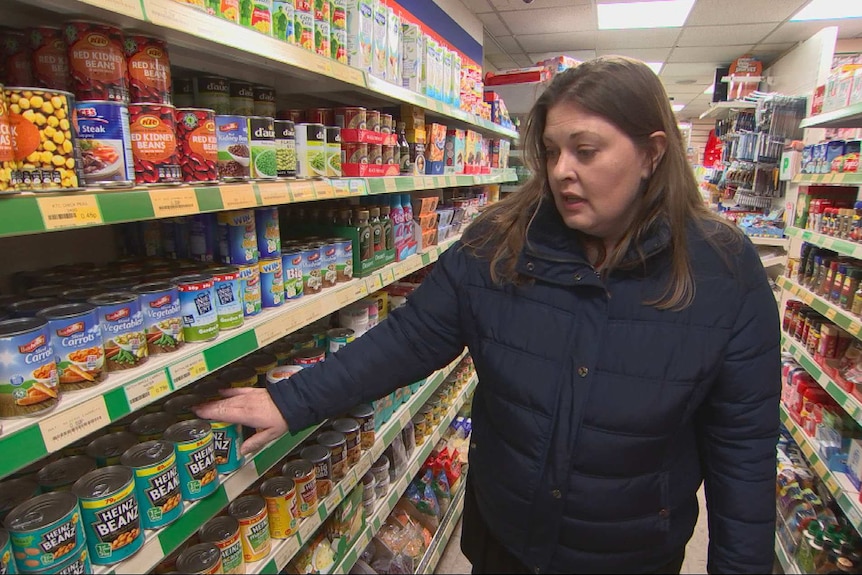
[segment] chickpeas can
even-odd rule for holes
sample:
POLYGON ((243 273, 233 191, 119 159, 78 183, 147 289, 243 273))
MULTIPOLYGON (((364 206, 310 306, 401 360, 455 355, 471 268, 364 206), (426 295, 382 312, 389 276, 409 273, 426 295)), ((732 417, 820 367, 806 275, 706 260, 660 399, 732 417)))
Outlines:
POLYGON ((231 516, 227 515, 213 518, 200 529, 200 540, 205 543, 211 543, 218 547, 221 553, 222 568, 224 573, 229 575, 245 573, 245 568, 242 544, 240 540, 240 526, 238 520, 231 516))
POLYGON ((48 320, 51 339, 58 363, 59 384, 63 390, 73 390, 86 388, 97 384, 106 378, 104 347, 95 306, 85 303, 70 303, 47 308, 37 312, 37 316, 42 317, 48 320))
POLYGON ((131 186, 134 181, 134 165, 128 108, 124 103, 103 101, 80 101, 75 104, 76 117, 75 130, 81 150, 81 156, 84 181, 87 185, 110 187, 118 187, 131 186))
POLYGON ((36 476, 38 484, 44 492, 67 491, 71 489, 75 482, 86 474, 98 468, 96 460, 86 455, 72 455, 49 463, 40 469, 36 476))
POLYGON ((138 294, 144 320, 144 326, 149 356, 177 351, 182 347, 184 340, 181 306, 177 286, 170 282, 159 281, 136 285, 132 287, 132 291, 138 294))
POLYGON ((308 517, 313 515, 317 512, 318 502, 317 490, 315 478, 315 469, 312 463, 303 459, 298 459, 285 463, 282 469, 282 475, 290 478, 294 482, 297 495, 297 500, 299 512, 299 517, 308 517))
POLYGON ((71 122, 75 99, 71 93, 38 88, 6 87, 5 94, 8 104, 10 129, 14 135, 15 163, 11 171, 11 184, 15 189, 34 191, 66 190, 79 188, 84 180, 81 160, 71 122))
POLYGON ((280 476, 268 479, 261 486, 260 492, 266 503, 270 534, 273 539, 286 539, 297 533, 298 523, 297 519, 298 515, 296 491, 294 481, 288 477, 280 476))
POLYGON ((158 38, 137 34, 126 35, 124 46, 130 77, 130 100, 136 102, 145 102, 165 104, 171 105, 172 84, 170 64, 166 42, 158 38))
POLYGON ((144 321, 137 295, 129 292, 118 292, 98 295, 87 301, 96 307, 105 348, 106 368, 109 372, 133 368, 147 362, 148 352, 144 327, 144 321))
POLYGON ((216 309, 216 298, 213 279, 211 275, 205 274, 192 274, 173 278, 178 288, 182 317, 184 340, 188 342, 198 342, 209 341, 218 336, 219 330, 218 317, 216 309))
POLYGON ((16 565, 22 573, 37 572, 60 565, 86 547, 84 528, 77 496, 70 491, 60 491, 37 496, 15 507, 6 518, 5 527, 9 532, 16 565))
POLYGON ((211 422, 213 432, 215 461, 219 473, 230 473, 240 468, 243 462, 240 450, 242 443, 242 435, 241 426, 222 422, 211 422))
POLYGON ((176 112, 173 106, 163 104, 133 103, 129 107, 132 148, 134 160, 135 181, 139 184, 175 184, 183 181, 176 131, 176 112))
POLYGON ((242 543, 244 561, 248 563, 261 560, 268 555, 271 549, 271 540, 266 503, 263 498, 257 495, 247 495, 240 497, 232 502, 228 508, 229 515, 237 519, 240 525, 240 539, 242 543))
POLYGON ((121 463, 133 470, 137 496, 141 514, 141 524, 144 529, 157 529, 173 522, 182 514, 183 509, 176 458, 173 445, 166 441, 157 440, 137 444, 123 453, 121 463))
POLYGON ((214 543, 200 543, 189 547, 182 552, 178 557, 176 563, 176 569, 178 573, 183 573, 193 575, 210 575, 223 573, 222 556, 221 550, 214 543))
POLYGON ((80 21, 66 23, 65 30, 66 40, 69 47, 69 61, 72 90, 77 98, 83 100, 108 100, 129 103, 129 76, 124 47, 125 39, 121 30, 113 26, 80 21))
POLYGON ((58 373, 54 351, 50 337, 48 322, 42 318, 18 318, 0 321, 0 354, 6 358, 0 368, 0 419, 4 419, 36 415, 49 411, 55 407, 59 401, 60 393, 58 373))
POLYGON ((184 183, 214 183, 218 181, 218 144, 215 123, 214 111, 210 109, 194 108, 179 108, 175 110, 177 142, 180 154, 180 163, 184 183))
POLYGON ((68 51, 62 28, 50 26, 38 26, 30 29, 30 46, 32 53, 32 82, 37 86, 45 88, 68 91, 70 87, 68 51))
POLYGON ((217 488, 219 484, 215 461, 213 435, 211 425, 204 420, 196 419, 178 423, 168 428, 165 433, 165 440, 175 443, 182 496, 184 501, 191 501, 201 499, 213 493, 217 488))

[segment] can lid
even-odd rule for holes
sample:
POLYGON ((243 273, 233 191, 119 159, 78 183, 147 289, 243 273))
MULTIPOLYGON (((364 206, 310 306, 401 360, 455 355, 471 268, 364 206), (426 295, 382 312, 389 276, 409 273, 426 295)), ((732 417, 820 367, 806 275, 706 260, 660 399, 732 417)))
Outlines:
POLYGON ((385 469, 389 469, 390 463, 389 459, 384 453, 373 465, 371 469, 380 471, 385 469))
POLYGON ((190 408, 193 406, 201 404, 205 402, 205 399, 201 396, 195 393, 188 393, 188 394, 176 396, 166 401, 163 406, 164 411, 175 416, 179 416, 184 414, 193 413, 190 408))
POLYGON ((351 418, 341 418, 332 422, 332 429, 337 432, 344 434, 354 433, 359 431, 360 426, 359 422, 351 418))
POLYGON ((203 273, 199 273, 197 274, 187 274, 174 277, 172 281, 178 285, 188 285, 204 283, 212 281, 213 279, 212 275, 203 273))
POLYGON ((11 532, 23 532, 32 531, 51 524, 57 521, 78 507, 78 498, 70 491, 57 491, 36 496, 15 507, 6 518, 5 527, 11 532))
POLYGON ((162 440, 151 440, 135 445, 126 450, 121 457, 121 464, 132 468, 152 466, 168 459, 174 454, 174 447, 170 442, 162 440))
POLYGON ((318 463, 324 461, 332 455, 329 449, 323 445, 317 444, 319 445, 310 445, 304 448, 300 452, 300 456, 304 459, 312 462, 313 463, 318 463))
POLYGON ((355 335, 355 330, 348 328, 335 328, 327 331, 326 333, 327 337, 332 338, 337 338, 350 337, 355 335))
POLYGON ((96 469, 97 465, 96 460, 90 456, 78 455, 76 456, 69 456, 45 465, 37 474, 37 480, 40 486, 48 488, 58 487, 66 485, 71 485, 87 473, 96 469))
POLYGON ((286 366, 278 366, 267 371, 267 383, 274 384, 287 379, 294 375, 303 369, 301 366, 284 365, 286 366))
POLYGON ((273 368, 278 362, 277 357, 273 354, 262 352, 258 352, 246 357, 239 363, 244 366, 250 367, 256 371, 256 373, 264 373, 268 370, 273 368))
POLYGON ((59 283, 52 283, 50 284, 44 284, 33 287, 27 290, 26 293, 27 298, 57 297, 60 292, 66 287, 59 283))
POLYGON ((268 479, 262 484, 260 489, 261 495, 265 498, 280 497, 290 493, 295 490, 295 483, 290 477, 284 476, 279 476, 268 479))
POLYGON ((317 436, 317 442, 326 447, 331 449, 339 446, 345 444, 346 440, 345 436, 343 433, 336 431, 326 431, 317 436))
POLYGON ((88 302, 95 306, 110 305, 133 302, 137 300, 137 294, 125 291, 118 292, 104 293, 90 298, 88 302))
POLYGON ((10 510, 19 504, 28 500, 40 492, 38 484, 30 478, 24 477, 3 481, 0 485, 0 520, 3 520, 3 513, 10 510))
POLYGON ((25 317, 21 318, 16 318, 0 321, 0 337, 8 337, 26 333, 35 329, 41 328, 47 325, 47 320, 43 318, 31 317, 25 317))
POLYGON ((163 411, 161 412, 152 413, 141 415, 133 420, 129 426, 129 431, 137 435, 148 435, 156 433, 163 433, 169 427, 177 422, 176 416, 163 411))
POLYGON ((221 550, 213 543, 201 543, 189 547, 180 554, 176 563, 176 568, 179 573, 199 573, 207 571, 216 565, 221 561, 221 550))
POLYGON ((133 481, 133 473, 131 468, 121 465, 114 465, 88 472, 73 485, 72 492, 80 499, 101 499, 117 492, 133 481))
POLYGON ((171 425, 165 432, 164 439, 176 443, 194 441, 201 439, 212 433, 212 429, 210 423, 205 420, 197 419, 193 419, 171 425))
POLYGON ((48 319, 63 319, 86 314, 95 311, 95 305, 83 303, 70 303, 57 305, 40 310, 36 315, 48 319))
POLYGON ((100 288, 90 287, 81 287, 64 290, 59 294, 61 299, 73 302, 87 302, 88 299, 100 294, 104 292, 100 288))
POLYGON ((370 404, 360 404, 349 411, 349 415, 355 418, 364 419, 373 416, 375 412, 373 406, 370 404))
POLYGON ((234 365, 222 371, 220 377, 233 384, 240 383, 244 383, 257 378, 257 372, 252 368, 248 366, 238 365, 234 365))
POLYGON ((199 381, 195 387, 195 395, 198 395, 203 398, 218 396, 220 390, 231 388, 231 382, 222 376, 212 374, 199 381))
POLYGON ((207 268, 207 273, 212 274, 217 281, 225 281, 227 278, 220 278, 215 276, 226 276, 235 275, 238 277, 239 272, 239 268, 235 266, 217 266, 213 267, 207 268))
POLYGON ((87 447, 86 451, 89 456, 97 459, 108 457, 117 457, 122 455, 125 451, 138 442, 137 438, 134 434, 124 431, 119 431, 99 437, 91 442, 87 447))
POLYGON ((312 473, 314 468, 312 463, 310 461, 303 459, 297 459, 285 463, 282 469, 282 474, 295 480, 304 478, 310 473, 312 473))
POLYGON ((6 308, 12 315, 22 317, 31 317, 36 315, 38 311, 50 307, 55 306, 61 303, 60 299, 53 297, 40 297, 38 298, 29 298, 17 301, 6 306, 6 308))
POLYGON ((174 283, 166 281, 153 281, 132 286, 131 290, 139 294, 147 294, 173 290, 177 287, 174 283))
POLYGON ((215 543, 228 539, 236 535, 239 529, 239 522, 235 517, 228 515, 224 515, 212 519, 203 525, 200 530, 200 537, 201 541, 215 543))
POLYGON ((239 497, 230 504, 228 508, 228 513, 239 520, 248 519, 256 516, 263 512, 266 508, 266 502, 261 496, 253 494, 239 497))
POLYGON ((292 353, 292 359, 306 359, 321 358, 325 357, 325 349, 316 347, 308 348, 304 347, 296 350, 292 353))

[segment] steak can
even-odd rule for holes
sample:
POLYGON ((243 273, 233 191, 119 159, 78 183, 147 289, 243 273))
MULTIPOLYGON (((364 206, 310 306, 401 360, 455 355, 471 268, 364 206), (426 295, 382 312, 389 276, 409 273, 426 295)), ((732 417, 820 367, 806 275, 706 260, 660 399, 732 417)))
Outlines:
POLYGON ((96 306, 105 350, 106 369, 110 372, 134 368, 146 362, 148 357, 148 351, 144 329, 144 320, 137 294, 129 292, 104 293, 91 298, 87 302, 96 306))
POLYGON ((257 245, 260 259, 265 259, 278 258, 281 254, 281 240, 278 210, 276 206, 255 209, 255 223, 257 238, 257 245))
POLYGON ((35 572, 59 566, 86 547, 84 528, 77 496, 70 491, 61 491, 39 495, 15 507, 6 518, 5 527, 9 532, 16 565, 21 572, 35 572))
POLYGON ((286 300, 295 299, 302 297, 304 291, 303 281, 302 254, 302 250, 294 248, 284 248, 281 255, 284 281, 285 295, 286 300))
POLYGON ((176 456, 173 446, 170 442, 158 440, 137 444, 123 453, 120 463, 133 470, 135 486, 140 510, 141 525, 145 529, 158 529, 173 522, 181 516, 183 510, 176 456))
POLYGON ((375 440, 375 422, 374 415, 375 411, 372 405, 368 404, 362 404, 352 409, 347 415, 359 422, 360 428, 360 441, 362 450, 367 450, 373 447, 375 440))
POLYGON ((332 465, 331 454, 328 448, 319 444, 315 444, 303 448, 300 453, 300 458, 309 461, 314 465, 315 473, 315 483, 317 492, 318 500, 322 500, 330 494, 333 488, 332 465))
POLYGON ((259 257, 255 214, 253 209, 242 209, 225 212, 219 212, 217 216, 219 251, 221 261, 227 264, 240 265, 257 264, 259 257))
POLYGON ((218 317, 216 309, 216 298, 213 279, 211 275, 205 274, 192 274, 173 278, 177 285, 181 309, 184 340, 188 342, 198 342, 209 341, 218 336, 219 330, 218 317))
POLYGON ((60 391, 56 357, 50 337, 48 322, 43 318, 17 318, 0 321, 0 353, 5 359, 0 367, 0 419, 4 419, 35 415, 47 412, 54 408, 59 401, 60 391))
POLYGON ((70 87, 68 51, 62 28, 50 26, 38 26, 30 29, 30 45, 32 57, 32 83, 39 87, 68 91, 70 87))
POLYGON ((124 45, 130 80, 129 87, 131 101, 157 103, 171 105, 172 84, 170 64, 166 42, 164 40, 139 34, 130 34, 126 36, 124 45))
POLYGON ((173 106, 162 104, 134 103, 129 106, 131 138, 134 161, 135 181, 139 184, 168 184, 181 183, 183 179, 176 133, 176 112, 173 106))
POLYGON ((335 123, 339 128, 353 130, 366 129, 367 116, 365 107, 339 107, 335 109, 335 123))
POLYGON ((210 575, 223 573, 222 553, 218 546, 212 543, 200 543, 189 547, 180 553, 177 559, 176 566, 177 572, 180 573, 199 575, 210 575))
POLYGON ((258 561, 267 556, 271 549, 271 540, 266 502, 260 495, 246 495, 238 498, 231 503, 228 508, 229 515, 237 519, 240 525, 240 539, 242 543, 244 561, 248 563, 258 561))
POLYGON ((107 100, 128 103, 130 98, 129 83, 129 73, 124 49, 125 39, 123 32, 118 28, 110 25, 79 21, 73 21, 66 24, 65 33, 67 40, 72 91, 79 100, 107 100))
POLYGON ((129 427, 129 431, 137 436, 139 442, 144 443, 162 439, 167 428, 177 422, 177 418, 169 413, 160 410, 159 412, 149 413, 141 415, 134 419, 129 427))
POLYGON ((301 459, 297 459, 285 463, 282 468, 282 475, 291 478, 295 485, 299 517, 309 517, 313 515, 317 512, 318 502, 315 469, 313 464, 307 460, 301 459))
POLYGON ((331 355, 355 340, 355 331, 349 328, 335 328, 327 331, 328 351, 331 355))
POLYGON ((295 11, 294 30, 295 44, 307 50, 314 51, 314 37, 315 23, 312 11, 301 11, 298 7, 295 11))
POLYGON ((274 120, 276 160, 277 174, 279 178, 295 178, 297 174, 296 169, 297 158, 296 153, 295 125, 293 121, 287 120, 274 120))
POLYGON ((333 431, 343 434, 346 442, 346 458, 348 467, 352 467, 358 463, 361 456, 360 426, 359 422, 352 418, 343 418, 335 420, 332 424, 333 431))
POLYGON ((36 479, 43 492, 69 491, 77 480, 97 468, 97 463, 94 458, 84 455, 72 455, 47 464, 38 471, 36 479))
POLYGON ((260 269, 261 302, 262 308, 269 308, 281 306, 284 299, 284 288, 282 264, 280 257, 266 259, 261 259, 259 263, 260 269))
POLYGON ((26 31, 4 27, 0 30, 0 73, 3 73, 3 79, 10 84, 27 86, 33 85, 34 81, 32 62, 32 52, 26 31))
POLYGON ((86 449, 87 455, 96 461, 99 467, 106 467, 118 465, 122 455, 126 450, 135 445, 138 441, 135 435, 126 431, 121 431, 99 436, 89 443, 86 449))
POLYGON ((183 322, 181 307, 177 286, 170 282, 158 281, 132 286, 132 291, 138 295, 144 321, 144 329, 147 341, 148 355, 157 355, 163 353, 168 353, 179 350, 184 343, 183 322))
POLYGON ((70 303, 47 308, 37 312, 37 316, 48 320, 51 337, 52 346, 57 357, 57 367, 60 386, 63 391, 81 389, 95 385, 104 380, 106 376, 104 347, 95 306, 85 303, 70 303))
POLYGON ((317 436, 317 442, 328 449, 331 454, 332 476, 333 482, 338 482, 345 476, 348 464, 347 455, 347 447, 345 435, 337 431, 326 431, 317 436))
POLYGON ((200 530, 200 538, 202 542, 215 544, 221 552, 222 569, 225 574, 245 574, 245 569, 242 544, 240 538, 240 526, 237 519, 229 515, 212 518, 200 530))
POLYGON ((222 422, 211 422, 213 432, 215 461, 219 473, 230 473, 240 468, 243 462, 240 450, 242 443, 242 437, 241 426, 222 422))
POLYGON ((239 268, 241 289, 243 296, 243 309, 245 317, 257 315, 262 310, 262 303, 260 277, 260 271, 259 267, 256 263, 252 264, 238 266, 239 268))
POLYGON ((184 501, 192 501, 204 498, 212 493, 217 489, 219 481, 215 463, 213 435, 211 425, 206 421, 197 419, 176 423, 165 431, 165 439, 174 443, 177 459, 182 497, 184 501))
POLYGON ((116 187, 132 186, 135 179, 128 107, 124 103, 104 101, 79 101, 74 105, 77 117, 76 132, 81 151, 82 166, 85 184, 93 186, 116 187))
POLYGON ((275 140, 275 131, 273 118, 269 117, 251 116, 247 118, 251 153, 251 178, 256 179, 273 179, 277 177, 276 147, 275 140))
POLYGON ((218 168, 219 178, 223 181, 241 181, 248 180, 250 176, 250 147, 247 122, 245 117, 225 115, 216 115, 215 119, 217 146, 218 168))
POLYGON ((335 238, 336 254, 336 263, 337 281, 340 283, 350 281, 353 277, 353 244, 351 240, 346 238, 335 238))
MULTIPOLYGON (((272 87, 266 86, 253 86, 253 111, 249 115, 269 117, 275 117, 276 113, 276 102, 275 91, 272 87)), ((291 14, 291 23, 293 18, 291 14)))
POLYGON ((218 160, 218 145, 214 111, 210 109, 196 108, 179 108, 175 110, 177 142, 180 155, 180 164, 184 183, 214 183, 218 181, 219 175, 217 166, 218 160))
POLYGON ((217 115, 230 114, 230 85, 228 79, 220 76, 212 76, 204 75, 195 77, 194 82, 195 106, 208 109, 213 109, 217 115))
POLYGON ((208 269, 208 273, 212 274, 213 278, 216 297, 216 307, 219 326, 219 330, 227 330, 242 326, 244 322, 243 299, 239 268, 232 266, 223 266, 208 269))
POLYGON ((297 501, 295 485, 291 478, 283 476, 279 476, 268 479, 261 485, 260 492, 265 501, 269 523, 270 536, 274 539, 287 539, 297 532, 298 523, 297 518, 299 514, 297 506, 297 501))
POLYGON ((229 115, 250 116, 254 115, 254 89, 252 84, 245 82, 231 80, 229 83, 229 94, 230 104, 229 115))

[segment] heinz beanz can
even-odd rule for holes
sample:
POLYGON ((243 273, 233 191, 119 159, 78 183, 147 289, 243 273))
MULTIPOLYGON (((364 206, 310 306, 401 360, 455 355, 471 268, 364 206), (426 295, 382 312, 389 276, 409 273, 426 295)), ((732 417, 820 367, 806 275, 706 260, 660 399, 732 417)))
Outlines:
POLYGON ((173 522, 181 515, 183 510, 175 452, 172 444, 166 441, 156 440, 138 444, 130 448, 122 455, 121 464, 133 469, 142 525, 144 529, 157 529, 173 522))
POLYGON ((3 575, 10 574, 14 574, 18 573, 12 554, 12 549, 9 532, 3 529, 0 529, 0 571, 3 575))
POLYGON ((60 491, 36 496, 14 508, 6 518, 5 525, 10 534, 11 543, 17 568, 23 573, 40 571, 58 566, 86 547, 83 523, 77 497, 69 491, 60 491))
POLYGON ((282 259, 283 277, 285 292, 285 298, 289 300, 302 297, 304 291, 303 286, 302 250, 291 248, 285 248, 281 255, 282 259))
POLYGON ((165 440, 175 443, 182 496, 184 501, 191 501, 201 499, 213 493, 217 488, 219 484, 215 461, 213 435, 211 426, 206 420, 195 419, 174 424, 165 431, 165 440))
POLYGON ((140 304, 144 319, 144 328, 147 340, 148 355, 155 355, 177 351, 184 344, 183 322, 181 306, 177 287, 174 283, 161 281, 135 285, 132 289, 139 297, 140 304))
POLYGON ((201 575, 210 575, 223 573, 222 556, 220 549, 213 543, 200 543, 189 547, 181 552, 177 558, 176 567, 178 573, 201 575))
POLYGON ((198 342, 209 341, 218 336, 219 330, 218 316, 216 309, 216 297, 212 275, 206 274, 192 274, 177 277, 173 280, 177 285, 181 309, 184 340, 188 342, 198 342))
POLYGON ((270 534, 273 539, 285 539, 297 532, 298 514, 295 486, 293 480, 288 477, 281 476, 268 479, 261 485, 260 492, 266 503, 270 534))
POLYGON ((221 551, 221 555, 223 572, 228 575, 237 575, 245 573, 245 568, 242 544, 240 540, 240 525, 237 519, 228 515, 213 518, 205 524, 199 531, 201 542, 214 544, 221 551))
POLYGON ((271 259, 261 260, 259 264, 260 268, 261 304, 263 308, 268 308, 281 306, 284 300, 284 285, 281 258, 273 258, 271 259))
POLYGON ((278 209, 277 207, 265 207, 255 209, 255 223, 257 238, 257 245, 260 259, 268 259, 280 257, 281 251, 281 242, 278 209))
POLYGON ((218 213, 218 235, 220 259, 224 264, 243 265, 258 263, 259 255, 254 209, 243 209, 218 213))
POLYGON ((239 266, 240 280, 241 289, 243 296, 243 309, 245 317, 257 315, 262 310, 262 302, 260 276, 260 270, 258 264, 243 265, 239 266))
POLYGON ((58 404, 60 392, 55 352, 51 343, 48 321, 42 318, 17 318, 0 321, 0 354, 6 358, 0 366, 0 419, 37 415, 53 409, 58 404))
POLYGON ((239 468, 242 464, 242 457, 240 453, 242 442, 241 426, 222 422, 211 422, 214 445, 215 462, 219 473, 229 473, 239 468))
POLYGON ((144 321, 137 295, 129 292, 119 292, 99 295, 89 299, 89 303, 97 307, 102 335, 105 347, 107 371, 117 371, 136 367, 146 362, 148 355, 146 336, 144 332, 144 321))
POLYGON ((37 316, 48 320, 51 337, 52 346, 57 357, 58 376, 61 389, 68 390, 81 389, 95 385, 104 380, 107 375, 104 369, 105 355, 100 328, 95 306, 85 303, 70 303, 47 308, 37 312, 37 316))
POLYGON ((75 127, 82 158, 82 165, 85 184, 106 187, 115 187, 131 186, 135 180, 129 113, 125 104, 107 101, 80 101, 75 104, 77 120, 75 127))
POLYGON ((227 330, 242 326, 244 322, 243 298, 239 268, 234 266, 220 266, 206 270, 213 276, 216 299, 216 308, 220 330, 227 330))
POLYGON ((250 176, 250 162, 251 158, 248 125, 245 117, 230 115, 216 115, 215 120, 219 179, 223 181, 239 181, 248 180, 250 176))
POLYGON ((72 557, 63 563, 54 567, 41 571, 35 572, 41 575, 81 575, 93 573, 92 565, 89 559, 89 551, 85 545, 72 557))

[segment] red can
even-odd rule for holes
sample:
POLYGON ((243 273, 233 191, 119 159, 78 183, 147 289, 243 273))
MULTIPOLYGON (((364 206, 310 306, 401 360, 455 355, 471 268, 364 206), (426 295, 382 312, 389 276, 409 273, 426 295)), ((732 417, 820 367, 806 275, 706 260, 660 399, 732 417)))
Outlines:
POLYGON ((72 90, 78 100, 107 100, 129 103, 129 77, 124 48, 124 35, 120 29, 112 26, 81 21, 74 21, 66 24, 65 31, 69 60, 72 90))
POLYGON ((38 87, 60 90, 69 90, 69 70, 68 51, 62 29, 58 27, 42 26, 30 29, 30 45, 32 52, 32 71, 34 84, 38 87))
POLYGON ((376 132, 381 132, 381 115, 379 111, 375 110, 368 110, 366 114, 367 120, 366 125, 368 130, 376 132))
POLYGON ((217 164, 218 158, 218 148, 214 116, 214 110, 198 108, 180 108, 175 110, 177 142, 183 177, 185 183, 216 182, 218 178, 217 164))
POLYGON ((319 123, 325 126, 335 126, 335 118, 334 109, 330 108, 314 108, 307 110, 306 115, 308 119, 308 123, 319 123))
POLYGON ((303 367, 323 362, 325 359, 325 348, 304 348, 294 351, 290 356, 289 360, 292 365, 303 366, 303 367))
POLYGON ((166 44, 164 40, 142 35, 128 35, 125 42, 125 56, 128 64, 130 83, 130 97, 132 101, 171 104, 172 83, 169 58, 166 44))
POLYGON ((369 159, 368 156, 368 145, 364 143, 348 143, 342 142, 341 146, 342 152, 343 163, 354 164, 367 164, 369 159))
POLYGON ((130 125, 136 184, 170 184, 183 182, 183 176, 179 163, 179 152, 177 146, 175 108, 169 105, 146 103, 134 103, 129 106, 130 125))
POLYGON ((0 28, 0 68, 0 73, 0 83, 10 86, 31 86, 34 82, 32 71, 30 43, 24 31, 6 28, 0 28))
POLYGON ((366 108, 362 107, 340 107, 335 109, 335 125, 343 129, 365 129, 367 121, 366 108))

